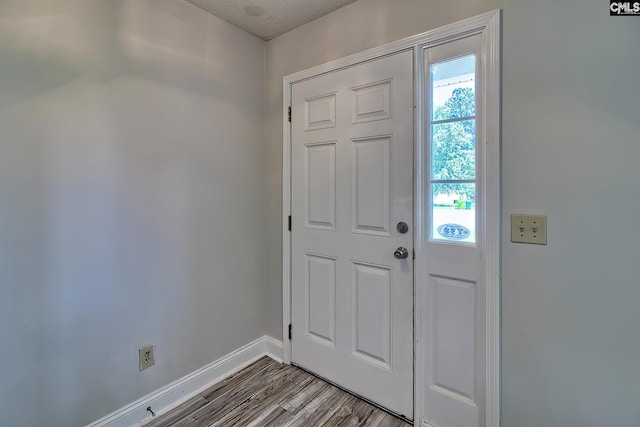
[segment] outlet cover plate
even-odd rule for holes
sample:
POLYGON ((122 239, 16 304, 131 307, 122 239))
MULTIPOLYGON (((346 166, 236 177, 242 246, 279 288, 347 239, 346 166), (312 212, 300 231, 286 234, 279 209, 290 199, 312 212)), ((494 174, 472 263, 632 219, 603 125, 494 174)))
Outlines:
POLYGON ((154 365, 155 364, 154 349, 153 343, 142 347, 139 349, 139 370, 142 371, 154 365))
POLYGON ((513 214, 511 217, 511 241, 515 243, 523 243, 545 245, 547 244, 547 217, 544 215, 535 215, 513 214))

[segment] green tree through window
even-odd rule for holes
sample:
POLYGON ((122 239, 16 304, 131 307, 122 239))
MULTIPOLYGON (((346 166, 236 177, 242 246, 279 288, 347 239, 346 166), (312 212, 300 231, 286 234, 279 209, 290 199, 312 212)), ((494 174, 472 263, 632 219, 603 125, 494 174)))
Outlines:
MULTIPOLYGON (((441 106, 436 108, 433 115, 434 121, 456 118, 470 118, 467 120, 435 124, 432 128, 432 167, 434 180, 464 180, 475 179, 475 95, 472 88, 457 88, 452 91, 451 97, 441 106)), ((470 200, 474 197, 475 189, 470 185, 450 183, 434 186, 434 195, 445 194, 458 194, 462 199, 470 200)))

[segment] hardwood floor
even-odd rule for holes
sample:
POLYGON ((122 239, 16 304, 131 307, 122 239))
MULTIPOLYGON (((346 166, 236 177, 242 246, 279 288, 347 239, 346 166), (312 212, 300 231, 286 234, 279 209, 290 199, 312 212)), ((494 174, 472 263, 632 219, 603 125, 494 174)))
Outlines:
POLYGON ((389 414, 356 397, 337 388, 295 367, 278 363, 267 357, 263 357, 251 365, 212 387, 167 413, 155 419, 144 427, 233 427, 348 427, 411 427, 408 423, 389 414))

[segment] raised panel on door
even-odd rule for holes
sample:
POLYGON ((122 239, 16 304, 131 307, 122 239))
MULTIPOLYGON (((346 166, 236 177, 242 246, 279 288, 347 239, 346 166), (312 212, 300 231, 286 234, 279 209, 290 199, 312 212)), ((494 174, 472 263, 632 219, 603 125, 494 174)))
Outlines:
POLYGON ((392 80, 384 80, 386 81, 372 83, 352 88, 352 123, 364 123, 377 120, 382 120, 391 118, 391 96, 392 80))
POLYGON ((327 230, 335 230, 335 214, 336 182, 335 178, 336 156, 336 142, 328 142, 309 144, 305 145, 305 156, 306 210, 306 223, 307 227, 327 230))
POLYGON ((310 131, 335 127, 336 125, 336 93, 331 93, 312 97, 305 100, 305 130, 310 131))
POLYGON ((353 178, 352 186, 353 220, 352 229, 355 233, 390 236, 390 146, 391 136, 353 139, 353 166, 352 170, 353 178))
POLYGON ((479 320, 481 316, 481 297, 477 282, 464 279, 431 275, 427 280, 423 303, 428 321, 425 326, 425 359, 420 363, 426 363, 425 380, 426 395, 425 414, 430 424, 444 427, 475 426, 480 422, 479 415, 481 411, 480 390, 481 386, 479 373, 481 365, 478 333, 481 327, 479 320))
POLYGON ((432 303, 428 308, 428 312, 432 313, 433 323, 433 345, 431 349, 433 364, 433 376, 429 387, 441 393, 449 393, 469 403, 476 404, 475 399, 477 385, 476 370, 476 288, 474 283, 464 281, 432 277, 433 294, 431 299, 432 303))
POLYGON ((372 265, 355 262, 352 265, 353 271, 352 287, 353 285, 352 303, 353 323, 352 328, 353 334, 353 356, 387 370, 391 370, 391 267, 372 265))
POLYGON ((306 278, 306 331, 308 335, 320 343, 331 347, 335 347, 335 315, 336 259, 312 254, 306 254, 306 267, 307 271, 306 278))

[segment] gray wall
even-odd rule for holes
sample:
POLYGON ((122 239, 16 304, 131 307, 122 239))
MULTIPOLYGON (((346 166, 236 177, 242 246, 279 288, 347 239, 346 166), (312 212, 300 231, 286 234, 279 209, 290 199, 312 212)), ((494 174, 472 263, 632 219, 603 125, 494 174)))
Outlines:
POLYGON ((213 361, 266 333, 265 279, 266 213, 264 146, 264 42, 180 0, 7 0, 0 2, 0 338, 0 424, 15 427, 42 425, 68 427, 86 424, 213 361), (146 343, 156 344, 156 366, 138 373, 137 348, 146 343))
POLYGON ((269 264, 270 334, 281 338, 281 224, 282 76, 496 8, 503 8, 503 213, 503 323, 502 378, 504 427, 539 427, 640 426, 640 402, 637 388, 640 383, 640 340, 639 229, 635 227, 640 210, 640 117, 639 54, 640 17, 608 17, 608 2, 600 0, 480 0, 360 0, 267 43, 267 111, 270 254, 269 264), (515 245, 509 242, 508 218, 511 213, 547 213, 549 224, 548 246, 515 245))

